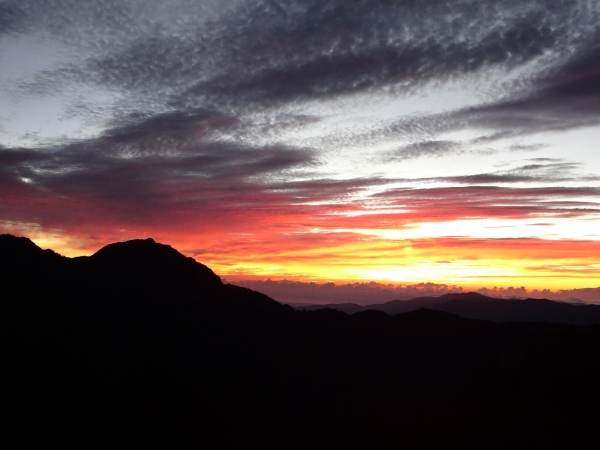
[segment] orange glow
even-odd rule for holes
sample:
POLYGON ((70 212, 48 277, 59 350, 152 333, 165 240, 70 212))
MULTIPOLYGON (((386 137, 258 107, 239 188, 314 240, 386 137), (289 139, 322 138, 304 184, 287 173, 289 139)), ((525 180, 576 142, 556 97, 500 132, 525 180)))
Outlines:
POLYGON ((125 230, 115 233, 84 239, 62 232, 44 232, 31 227, 27 230, 21 227, 22 234, 30 236, 39 245, 69 256, 74 256, 92 253, 102 246, 114 241, 152 236, 156 240, 170 245, 212 268, 216 273, 230 281, 245 279, 282 279, 323 282, 328 281, 342 282, 371 280, 404 284, 426 282, 453 284, 467 288, 525 286, 530 289, 569 289, 595 286, 600 278, 600 241, 531 239, 481 239, 465 237, 451 237, 393 240, 347 232, 327 232, 277 233, 267 228, 261 231, 255 228, 250 232, 206 233, 173 234, 163 230, 125 230))
POLYGON ((323 199, 323 203, 295 203, 294 187, 287 192, 264 189, 229 192, 213 185, 203 187, 202 197, 192 187, 165 204, 135 206, 91 197, 69 190, 60 198, 22 185, 29 192, 5 196, 4 204, 10 206, 12 221, 0 222, 3 232, 31 237, 39 245, 69 256, 90 254, 110 242, 149 237, 169 245, 211 267, 218 274, 230 281, 262 278, 321 281, 379 281, 405 284, 427 282, 458 285, 467 288, 525 286, 531 289, 566 289, 594 287, 600 284, 600 238, 595 231, 600 220, 595 205, 597 189, 566 189, 471 187, 440 189, 391 189, 359 201, 325 202, 330 184, 316 186, 312 201, 323 199), (34 211, 46 219, 43 225, 31 220, 19 220, 22 212, 34 211), (559 199, 568 194, 588 198, 589 203, 566 204, 559 199))

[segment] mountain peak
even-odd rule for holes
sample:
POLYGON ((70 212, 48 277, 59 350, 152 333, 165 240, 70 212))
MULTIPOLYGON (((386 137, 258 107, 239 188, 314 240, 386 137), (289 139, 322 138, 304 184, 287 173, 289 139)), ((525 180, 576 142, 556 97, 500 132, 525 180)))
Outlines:
POLYGON ((39 247, 30 239, 26 237, 19 237, 8 234, 0 234, 0 263, 2 267, 7 266, 3 269, 9 268, 14 270, 16 266, 20 266, 26 263, 30 264, 35 263, 39 263, 45 261, 64 258, 52 250, 44 250, 39 247))
POLYGON ((157 243, 153 238, 137 239, 109 244, 99 250, 89 258, 90 263, 100 270, 113 273, 120 273, 129 276, 141 276, 146 278, 157 277, 166 277, 181 282, 185 279, 201 280, 207 286, 222 286, 221 280, 211 269, 192 258, 185 256, 169 245, 157 243))
POLYGON ((7 234, 0 234, 0 248, 2 249, 2 253, 6 254, 10 252, 27 252, 29 253, 39 251, 43 250, 40 248, 30 239, 26 237, 18 237, 13 235, 7 234))
POLYGON ((467 293, 451 293, 445 294, 439 297, 439 299, 443 299, 443 301, 459 300, 466 301, 494 301, 499 299, 494 298, 475 292, 469 292, 467 293))
POLYGON ((196 260, 185 256, 169 245, 158 243, 151 237, 146 239, 136 239, 108 244, 90 256, 90 259, 97 261, 112 260, 127 260, 131 262, 135 261, 142 264, 154 263, 181 262, 186 261, 189 263, 196 260), (153 261, 147 258, 157 258, 153 261))
POLYGON ((152 238, 130 240, 107 245, 89 257, 67 258, 58 254, 51 250, 43 250, 28 238, 4 234, 0 238, 0 279, 22 280, 22 286, 27 285, 32 278, 43 279, 45 283, 57 283, 61 282, 74 284, 85 281, 76 279, 80 273, 97 280, 97 289, 108 289, 107 282, 111 280, 113 292, 119 292, 132 289, 152 293, 167 289, 174 293, 181 291, 197 292, 222 288, 223 284, 220 278, 208 267, 180 253, 170 246, 158 243, 152 238))

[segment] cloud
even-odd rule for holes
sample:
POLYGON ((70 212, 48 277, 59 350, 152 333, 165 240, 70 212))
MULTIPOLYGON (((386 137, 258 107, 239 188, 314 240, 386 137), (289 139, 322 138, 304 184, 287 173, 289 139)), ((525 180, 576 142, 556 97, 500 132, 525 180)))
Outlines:
POLYGON ((559 159, 545 158, 534 158, 530 160, 534 164, 527 164, 516 167, 512 169, 480 174, 424 179, 422 181, 437 182, 448 182, 464 184, 479 184, 483 185, 492 184, 523 183, 535 183, 540 184, 572 182, 579 182, 600 181, 600 177, 594 176, 584 176, 576 172, 581 168, 583 164, 568 162, 559 159))
POLYGON ((403 160, 412 159, 422 157, 439 157, 448 155, 450 153, 457 153, 457 149, 461 146, 455 142, 449 141, 424 141, 415 143, 401 147, 392 153, 390 159, 403 160))
POLYGON ((526 5, 505 0, 481 3, 437 1, 415 2, 392 2, 385 0, 333 0, 325 3, 314 0, 295 0, 284 5, 271 1, 245 1, 233 3, 218 14, 209 6, 199 9, 184 1, 173 2, 173 8, 198 17, 197 27, 185 20, 170 21, 167 13, 159 8, 143 8, 139 2, 96 1, 76 9, 67 1, 55 1, 46 6, 25 1, 28 12, 41 25, 64 38, 79 38, 90 47, 89 59, 39 76, 38 82, 58 77, 64 81, 93 82, 137 95, 155 93, 170 105, 215 107, 220 104, 251 104, 255 106, 302 98, 319 98, 389 86, 420 85, 428 80, 473 72, 492 65, 517 66, 544 55, 564 52, 593 22, 593 11, 583 11, 580 2, 531 2, 526 5), (112 36, 113 32, 119 35, 119 44, 112 36))
POLYGON ((14 215, 24 215, 19 219, 30 222, 37 216, 40 222, 49 221, 55 225, 81 220, 82 211, 105 211, 115 221, 142 221, 174 211, 192 216, 194 207, 204 211, 259 205, 267 206, 272 203, 289 203, 292 194, 281 200, 284 195, 269 187, 291 171, 310 168, 314 160, 313 150, 281 147, 250 147, 240 144, 212 141, 209 136, 212 131, 232 126, 236 120, 211 112, 197 111, 193 114, 175 113, 152 117, 111 129, 97 138, 37 149, 5 149, 0 152, 0 171, 5 193, 0 210, 5 219, 15 219, 14 215))
POLYGON ((18 3, 12 2, 0 3, 0 35, 18 32, 24 32, 27 28, 27 18, 25 13, 18 3))
POLYGON ((281 146, 255 147, 212 139, 212 132, 236 126, 236 119, 215 112, 201 110, 193 114, 171 113, 139 120, 113 128, 96 138, 33 149, 13 148, 0 151, 0 183, 3 193, 0 209, 0 220, 41 224, 45 228, 67 229, 81 225, 96 228, 109 228, 145 225, 159 227, 242 230, 246 227, 254 228, 261 222, 279 223, 283 227, 308 222, 321 213, 338 210, 354 195, 370 187, 387 184, 389 180, 375 177, 337 180, 315 177, 312 171, 316 163, 314 150, 281 146))
MULTIPOLYGON (((419 283, 402 285, 373 282, 336 284, 331 282, 323 283, 268 279, 266 280, 234 280, 234 284, 265 293, 280 302, 291 304, 333 304, 352 303, 360 305, 370 305, 384 303, 395 300, 409 300, 420 297, 437 297, 451 293, 469 292, 470 290, 460 286, 431 283, 419 283)), ((495 298, 509 299, 514 298, 541 298, 562 301, 571 301, 578 300, 588 303, 600 303, 600 288, 584 288, 553 291, 549 289, 530 289, 522 287, 498 287, 474 289, 474 291, 495 298)))
POLYGON ((383 200, 388 207, 397 207, 404 211, 407 218, 412 217, 416 221, 437 221, 482 218, 492 218, 517 219, 533 217, 574 217, 591 215, 600 212, 600 204, 597 200, 600 195, 600 188, 590 187, 529 187, 523 188, 473 185, 475 186, 419 188, 397 188, 374 194, 373 197, 383 200))
POLYGON ((600 38, 596 37, 590 48, 585 47, 577 51, 564 62, 553 67, 536 78, 532 91, 518 97, 468 109, 460 113, 461 119, 466 120, 470 125, 504 131, 514 136, 549 131, 563 130, 597 124, 600 119, 600 65, 598 61, 600 57, 600 38))
POLYGON ((285 303, 331 304, 352 303, 363 305, 375 304, 395 300, 407 300, 418 297, 429 296, 438 296, 448 293, 455 293, 464 292, 463 287, 442 284, 428 283, 418 283, 411 285, 396 285, 373 282, 336 284, 331 282, 325 283, 306 282, 285 280, 237 280, 232 283, 265 293, 280 302, 285 303))
MULTIPOLYGON (((296 0, 284 4, 268 0, 239 0, 226 2, 175 0, 167 7, 159 2, 97 0, 75 7, 73 0, 21 1, 18 7, 31 29, 63 48, 62 54, 76 55, 27 77, 9 91, 19 99, 44 96, 65 97, 74 89, 93 90, 103 101, 69 100, 68 113, 73 117, 88 117, 108 132, 115 123, 140 118, 163 120, 165 115, 196 115, 200 111, 212 111, 238 122, 227 131, 227 138, 256 142, 272 133, 281 135, 280 143, 293 146, 293 131, 308 125, 298 122, 291 128, 280 112, 308 101, 325 103, 357 94, 374 94, 400 99, 476 74, 489 80, 484 89, 495 92, 493 99, 442 113, 421 113, 372 123, 360 136, 332 132, 321 141, 334 141, 334 147, 393 141, 391 158, 396 161, 427 157, 444 157, 481 151, 476 142, 454 142, 439 136, 445 132, 476 128, 487 134, 488 143, 529 133, 584 126, 597 120, 593 99, 580 94, 594 92, 597 54, 600 38, 597 25, 600 15, 596 5, 579 0, 522 3, 498 0, 478 4, 468 1, 391 2, 387 0, 318 1, 296 0), (269 114, 268 127, 251 118, 260 110, 269 114)), ((511 150, 537 150, 540 144, 514 145, 511 150)), ((4 9, 17 11, 16 3, 10 2, 4 9)))
POLYGON ((545 80, 547 85, 540 93, 552 99, 567 98, 582 98, 591 96, 596 97, 600 94, 600 48, 595 47, 593 48, 585 48, 577 52, 568 59, 567 63, 562 66, 553 74, 545 80))
POLYGON ((486 288, 478 289, 477 292, 496 298, 535 298, 574 302, 581 301, 587 303, 600 304, 600 287, 596 288, 587 288, 565 289, 554 291, 547 289, 527 289, 523 287, 512 288, 514 287, 502 288, 495 287, 493 288, 486 288))
MULTIPOLYGON (((447 181, 464 184, 493 184, 514 183, 538 181, 540 180, 538 178, 531 176, 508 174, 483 173, 481 174, 469 175, 443 178, 444 181, 447 181)), ((443 180, 438 178, 438 182, 443 180)))
MULTIPOLYGON (((567 300, 575 298, 576 299, 580 299, 585 302, 592 303, 600 303, 600 287, 595 288, 589 288, 569 289, 559 290, 555 295, 547 298, 567 300)), ((544 292, 541 292, 541 296, 545 294, 544 292)))
MULTIPOLYGON (((338 179, 315 176, 316 152, 312 149, 277 146, 254 147, 215 139, 213 134, 239 126, 236 118, 212 110, 197 110, 192 113, 173 112, 130 121, 107 131, 97 138, 37 149, 3 149, 0 153, 2 184, 5 193, 0 210, 0 219, 39 223, 47 227, 69 227, 83 221, 111 227, 133 223, 208 226, 203 222, 210 217, 214 228, 223 227, 242 230, 244 226, 253 227, 262 220, 274 226, 304 230, 311 227, 330 229, 403 227, 409 224, 479 218, 518 219, 536 217, 574 218, 588 216, 600 211, 597 199, 600 193, 597 187, 499 187, 498 184, 576 181, 578 177, 569 175, 580 166, 565 161, 538 159, 505 171, 453 177, 395 180, 376 176, 338 179), (426 183, 448 182, 466 185, 454 187, 430 187, 426 183), (391 188, 390 183, 422 183, 419 187, 391 188)), ((427 144, 414 151, 437 149, 439 143, 427 144)))

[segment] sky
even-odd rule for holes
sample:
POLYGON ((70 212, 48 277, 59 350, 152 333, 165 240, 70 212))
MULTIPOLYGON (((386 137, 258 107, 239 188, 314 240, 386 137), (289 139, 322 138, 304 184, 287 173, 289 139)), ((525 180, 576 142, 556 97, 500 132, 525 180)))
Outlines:
POLYGON ((0 232, 28 236, 38 244, 68 256, 87 255, 112 242, 149 236, 203 262, 228 281, 285 290, 293 286, 351 286, 427 286, 444 291, 483 289, 499 292, 574 293, 600 303, 600 2, 593 0, 475 1, 447 0, 169 0, 0 0, 0 232))

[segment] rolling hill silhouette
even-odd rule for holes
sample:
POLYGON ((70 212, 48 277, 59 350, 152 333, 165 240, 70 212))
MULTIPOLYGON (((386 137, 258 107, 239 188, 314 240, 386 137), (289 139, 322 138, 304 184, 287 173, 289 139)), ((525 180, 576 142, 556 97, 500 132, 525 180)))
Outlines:
POLYGON ((149 239, 111 244, 89 257, 69 258, 39 248, 28 239, 0 235, 0 339, 3 362, 1 402, 6 418, 3 440, 17 443, 12 447, 51 446, 97 448, 197 447, 330 448, 406 448, 540 446, 572 443, 594 433, 598 418, 600 327, 539 323, 496 323, 462 318, 448 312, 422 309, 392 316, 381 311, 364 311, 350 315, 330 309, 299 312, 262 294, 222 282, 209 268, 149 239))
POLYGON ((365 306, 349 303, 301 306, 296 309, 311 311, 327 308, 334 309, 350 314, 370 310, 382 311, 391 315, 413 311, 422 308, 427 308, 447 312, 471 319, 488 320, 496 322, 541 322, 584 325, 600 324, 600 305, 577 304, 553 301, 545 299, 499 299, 472 292, 447 294, 437 297, 420 297, 410 300, 396 300, 380 304, 373 304, 365 306))

